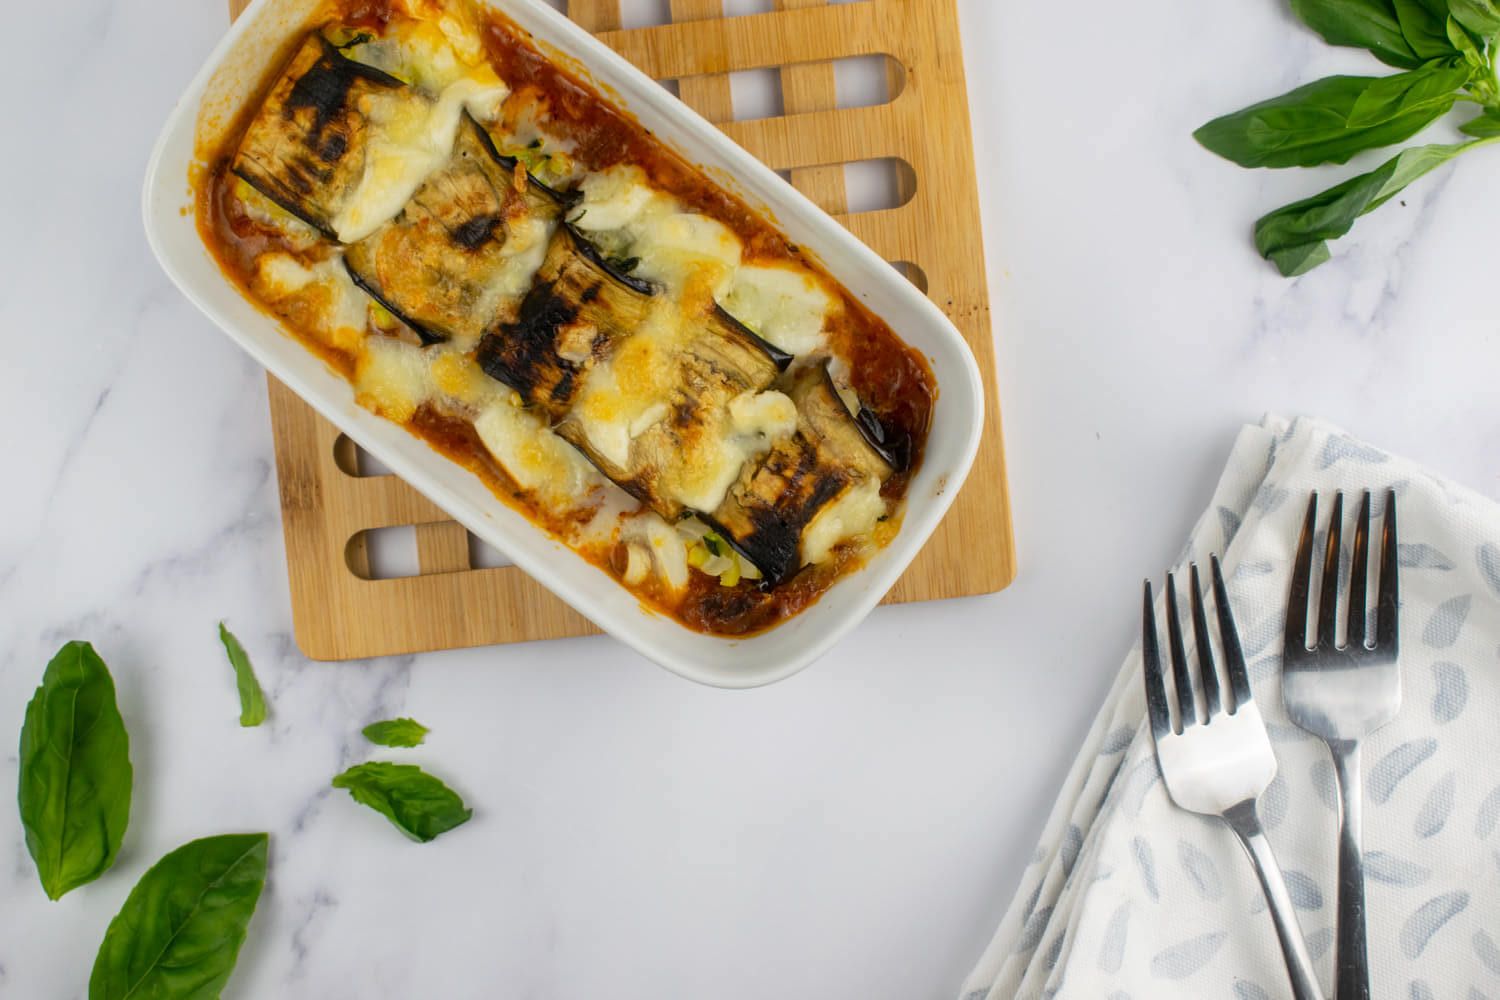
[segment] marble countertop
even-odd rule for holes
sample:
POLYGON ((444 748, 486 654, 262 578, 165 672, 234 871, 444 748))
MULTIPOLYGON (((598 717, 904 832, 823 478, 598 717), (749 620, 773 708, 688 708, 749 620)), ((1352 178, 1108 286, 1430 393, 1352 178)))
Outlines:
POLYGON ((1500 152, 1479 153, 1429 178, 1359 226, 1330 264, 1295 282, 1281 279, 1249 249, 1250 221, 1347 173, 1246 172, 1206 155, 1188 136, 1205 119, 1331 71, 1372 71, 1368 57, 1326 49, 1272 0, 1226 6, 1210 18, 1175 0, 1095 6, 1076 24, 1042 0, 961 0, 1022 576, 995 597, 881 610, 816 666, 775 687, 737 694, 692 686, 602 637, 336 665, 307 662, 293 645, 263 374, 176 293, 150 257, 139 222, 138 190, 149 146, 173 99, 225 28, 223 2, 24 4, 0 69, 19 143, 0 162, 10 237, 0 244, 0 444, 7 472, 0 514, 0 787, 14 788, 21 712, 48 658, 66 638, 90 638, 111 664, 132 739, 137 794, 119 863, 99 881, 50 904, 39 889, 14 808, 0 808, 0 997, 81 998, 102 931, 141 872, 171 847, 209 832, 270 830, 273 874, 226 997, 341 998, 951 998, 998 922, 1072 755, 1137 628, 1137 585, 1171 560, 1208 495, 1237 428, 1267 410, 1317 414, 1493 496, 1500 496, 1500 322, 1491 303, 1500 152), (410 758, 444 775, 477 809, 473 822, 429 845, 413 845, 327 782, 369 752, 359 727, 395 713, 416 716, 434 732, 410 758), (249 647, 272 706, 266 726, 244 731, 214 624, 224 617, 249 647))

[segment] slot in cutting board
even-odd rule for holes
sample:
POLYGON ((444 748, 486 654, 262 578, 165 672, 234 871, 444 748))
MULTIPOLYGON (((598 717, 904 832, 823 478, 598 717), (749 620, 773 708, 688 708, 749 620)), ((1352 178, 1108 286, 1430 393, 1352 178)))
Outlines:
MULTIPOLYGON (((725 18, 722 0, 669 0, 670 23, 622 31, 620 0, 566 0, 566 13, 659 81, 673 81, 681 98, 796 186, 927 292, 964 334, 981 366, 986 392, 986 426, 973 472, 941 526, 884 601, 894 603, 976 595, 1002 589, 1015 577, 1015 562, 967 100, 955 0, 773 0, 765 13, 725 18), (887 56, 888 102, 865 107, 838 107, 833 61, 860 56, 887 56), (897 207, 849 214, 844 164, 877 161, 897 165, 897 207), (737 121, 729 74, 747 70, 772 71, 781 94, 779 115, 737 121)), ((438 508, 393 475, 360 475, 363 462, 352 443, 272 377, 269 388, 296 641, 309 658, 335 660, 591 634, 598 628, 513 566, 476 568, 473 539, 438 508), (411 526, 416 548, 415 574, 381 578, 369 542, 373 531, 411 526)), ((249 0, 229 0, 233 17, 249 0)))

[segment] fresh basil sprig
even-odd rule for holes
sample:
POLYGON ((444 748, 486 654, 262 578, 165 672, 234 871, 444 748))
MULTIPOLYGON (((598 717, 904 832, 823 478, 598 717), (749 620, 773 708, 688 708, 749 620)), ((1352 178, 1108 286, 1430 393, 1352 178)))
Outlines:
POLYGON ((133 780, 128 735, 116 703, 114 685, 106 665, 89 643, 75 640, 64 645, 47 665, 41 684, 26 709, 19 750, 19 808, 27 845, 47 895, 55 901, 72 889, 96 879, 114 863, 128 823, 133 780))
POLYGON ((99 949, 89 982, 89 1000, 121 1000, 150 997, 159 1000, 205 1000, 217 998, 231 974, 266 879, 268 837, 266 833, 217 835, 189 842, 164 856, 142 876, 109 926, 99 949))
POLYGON ((1330 258, 1327 242, 1346 234, 1359 217, 1380 206, 1421 175, 1500 134, 1500 86, 1496 79, 1496 36, 1500 34, 1500 0, 1292 0, 1293 12, 1331 44, 1360 47, 1404 71, 1383 77, 1339 76, 1325 78, 1204 124, 1193 136, 1209 150, 1242 166, 1279 168, 1344 163, 1358 153, 1403 142, 1448 112, 1460 101, 1480 104, 1482 113, 1459 128, 1480 141, 1409 148, 1375 169, 1262 217, 1255 226, 1256 249, 1286 276, 1300 275, 1330 258))
POLYGON ((427 842, 469 820, 473 814, 461 798, 440 780, 416 766, 375 761, 353 766, 332 780, 333 787, 347 789, 355 800, 379 812, 406 835, 420 842, 427 842))
POLYGON ((265 721, 267 713, 263 692, 255 675, 247 653, 235 635, 220 621, 219 635, 236 677, 236 683, 241 706, 240 725, 244 727, 257 727, 265 721))

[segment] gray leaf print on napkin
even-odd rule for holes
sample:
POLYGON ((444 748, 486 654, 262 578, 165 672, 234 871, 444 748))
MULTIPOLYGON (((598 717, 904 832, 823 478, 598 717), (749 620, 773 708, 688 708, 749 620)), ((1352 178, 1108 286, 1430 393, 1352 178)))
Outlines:
POLYGON ((1215 865, 1205 853, 1195 846, 1184 840, 1178 842, 1178 856, 1181 865, 1199 895, 1206 900, 1217 901, 1223 897, 1223 886, 1215 865))
POLYGON ((1290 490, 1264 482, 1252 501, 1252 505, 1266 514, 1274 513, 1290 496, 1290 490))
POLYGON ((1373 851, 1365 856, 1365 872, 1368 878, 1384 884, 1400 887, 1409 887, 1418 885, 1426 881, 1431 875, 1431 871, 1413 862, 1401 859, 1383 851, 1373 851))
POLYGON ((1401 948, 1406 957, 1411 960, 1418 958, 1433 935, 1454 916, 1463 911, 1467 907, 1470 898, 1467 892, 1453 892, 1431 899, 1411 915, 1404 924, 1400 936, 1401 948))
POLYGON ((1456 787, 1456 775, 1452 771, 1443 776, 1430 791, 1415 819, 1413 828, 1416 835, 1423 839, 1429 838, 1441 831, 1453 809, 1456 787))
POLYGON ((1472 942, 1474 951, 1484 965, 1493 973, 1500 975, 1500 946, 1483 930, 1478 930, 1474 935, 1472 942))
POLYGON ((1099 756, 1109 756, 1120 752, 1129 747, 1135 735, 1135 729, 1128 726, 1121 726, 1109 733, 1104 740, 1099 751, 1099 756))
POLYGON ((1449 571, 1455 568, 1455 564, 1440 551, 1429 545, 1422 543, 1398 544, 1398 565, 1403 568, 1419 568, 1449 571))
POLYGON ((1141 877, 1144 886, 1148 894, 1153 901, 1159 901, 1160 897, 1156 879, 1153 853, 1148 843, 1138 836, 1133 839, 1132 846, 1133 852, 1141 877))
POLYGON ((1214 957, 1227 937, 1225 932, 1210 932, 1169 947, 1156 954, 1151 961, 1151 972, 1154 977, 1175 980, 1184 978, 1198 971, 1214 957))
POLYGON ((1122 966, 1128 933, 1129 911, 1129 901, 1119 903, 1106 929, 1104 941, 1101 946, 1098 961, 1099 971, 1112 975, 1118 973, 1122 966))
POLYGON ((1428 738, 1406 742, 1389 752, 1377 762, 1371 770, 1368 785, 1368 796, 1379 805, 1391 799, 1397 785, 1417 767, 1433 755, 1437 748, 1437 741, 1428 738))
POLYGON ((1306 943, 1310 955, 1315 961, 1320 959, 1331 947, 1334 939, 1334 928, 1323 928, 1306 936, 1306 943))
POLYGON ((1054 969, 1060 957, 1066 936, 1066 928, 1051 944, 1043 959, 1043 968, 1049 972, 1054 969))
POLYGON ((1238 530, 1241 524, 1241 518, 1238 513, 1223 506, 1218 506, 1217 511, 1225 549, 1238 530))
POLYGON ((1236 980, 1233 987, 1236 1000, 1271 1000, 1270 995, 1258 985, 1245 980, 1236 980))
POLYGON ((1475 834, 1478 839, 1487 839, 1494 830, 1500 817, 1500 786, 1496 786, 1479 805, 1476 818, 1475 834))
POLYGON ((1287 814, 1290 796, 1287 783, 1284 775, 1278 774, 1272 781, 1263 794, 1259 804, 1259 811, 1263 828, 1267 830, 1272 830, 1278 827, 1287 814))
POLYGON ((1425 982, 1418 980, 1410 983, 1408 996, 1410 1000, 1437 1000, 1430 987, 1425 982))
POLYGON ((1435 609, 1424 628, 1421 640, 1431 648, 1447 648, 1455 643, 1467 618, 1472 602, 1472 595, 1460 595, 1446 600, 1435 609))
POLYGON ((1284 875, 1288 893, 1295 907, 1301 910, 1314 910, 1321 909, 1324 902, 1322 894, 1316 882, 1305 873, 1294 870, 1285 870, 1284 875))
POLYGON ((1486 582, 1496 595, 1500 597, 1500 548, 1492 543, 1483 543, 1477 551, 1477 562, 1481 573, 1486 582))
POLYGON ((1432 714, 1435 721, 1440 724, 1452 721, 1460 715, 1466 706, 1469 695, 1469 686, 1465 672, 1458 664, 1446 661, 1439 661, 1432 664, 1435 686, 1432 705, 1432 714))
POLYGON ((1025 954, 1033 951, 1040 942, 1042 936, 1046 929, 1054 908, 1049 906, 1036 911, 1025 921, 1022 934, 1014 950, 1015 954, 1025 954))
POLYGON ((1131 996, 1123 990, 1114 990, 1106 1000, 1132 1000, 1131 996))
POLYGON ((1338 809, 1338 801, 1333 764, 1325 757, 1321 757, 1312 764, 1310 771, 1310 776, 1314 789, 1323 805, 1330 809, 1338 809))
POLYGON ((1466 1000, 1489 1000, 1489 997, 1477 988, 1471 986, 1467 995, 1466 1000))
POLYGON ((1320 469, 1328 469, 1340 461, 1346 460, 1359 464, 1379 464, 1387 461, 1388 456, 1379 450, 1362 444, 1347 436, 1335 435, 1327 440, 1318 461, 1320 469))
POLYGON ((1076 824, 1070 824, 1065 833, 1063 842, 1060 848, 1060 859, 1065 879, 1069 878, 1081 852, 1083 840, 1082 832, 1076 824))

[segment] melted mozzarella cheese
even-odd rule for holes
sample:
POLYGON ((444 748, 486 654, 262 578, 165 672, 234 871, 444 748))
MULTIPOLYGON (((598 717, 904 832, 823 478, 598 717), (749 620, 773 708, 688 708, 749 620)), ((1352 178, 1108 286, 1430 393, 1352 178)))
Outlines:
POLYGON ((636 165, 619 165, 588 175, 579 186, 583 197, 572 216, 573 225, 589 233, 623 229, 635 221, 652 201, 660 197, 647 183, 644 171, 636 165))
POLYGON ((658 514, 646 512, 627 519, 621 533, 622 539, 642 545, 650 555, 657 575, 673 590, 679 590, 687 584, 689 568, 687 558, 687 548, 682 537, 658 514))
POLYGON ((479 117, 493 114, 509 91, 487 64, 447 86, 434 103, 411 95, 376 102, 371 113, 371 131, 363 173, 347 203, 330 222, 341 243, 357 242, 397 215, 431 173, 438 169, 450 156, 465 109, 479 117))
POLYGON ((365 338, 368 322, 369 297, 353 283, 338 257, 331 257, 307 266, 289 254, 273 252, 263 254, 257 259, 254 283, 257 292, 274 303, 299 298, 315 306, 316 323, 313 330, 324 343, 351 354, 357 353, 365 338))
POLYGON ((356 397, 360 405, 392 420, 403 423, 410 421, 422 404, 432 399, 438 391, 430 364, 422 349, 406 342, 388 337, 373 337, 368 339, 356 367, 355 379, 356 397))
POLYGON ((579 452, 548 429, 541 416, 519 406, 519 398, 511 392, 512 399, 502 399, 486 407, 474 422, 474 426, 486 448, 521 488, 535 492, 552 505, 577 506, 603 484, 602 477, 579 452))
POLYGON ((630 226, 632 234, 631 254, 639 259, 634 274, 664 285, 676 297, 700 302, 705 296, 717 299, 727 292, 741 259, 742 245, 732 231, 721 222, 699 214, 672 212, 662 214, 646 213, 630 226))
POLYGON ((835 302, 822 285, 806 272, 788 267, 748 265, 738 269, 729 292, 722 302, 725 309, 760 336, 786 352, 800 356, 817 352, 825 346, 824 329, 827 317, 833 310, 835 302))
POLYGON ((868 535, 887 511, 886 502, 880 495, 880 483, 873 479, 868 479, 847 490, 833 502, 824 506, 814 517, 803 533, 801 541, 801 557, 803 565, 826 561, 834 547, 848 538, 868 535))

